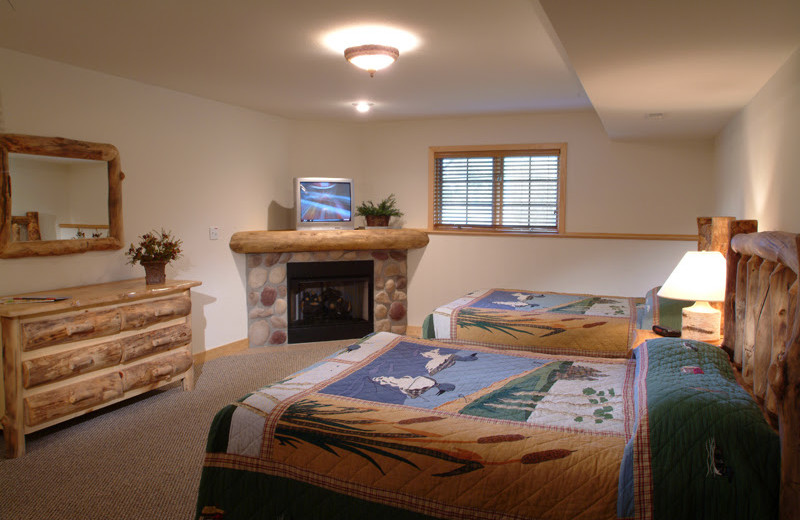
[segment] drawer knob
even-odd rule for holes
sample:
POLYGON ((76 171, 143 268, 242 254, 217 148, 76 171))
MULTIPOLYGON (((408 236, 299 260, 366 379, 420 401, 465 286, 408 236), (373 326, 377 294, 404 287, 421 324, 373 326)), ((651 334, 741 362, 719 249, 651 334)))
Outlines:
POLYGON ((171 343, 174 339, 170 337, 163 337, 161 338, 157 338, 152 340, 151 343, 153 347, 157 347, 171 343))
POLYGON ((172 375, 173 369, 172 365, 163 365, 152 368, 151 372, 153 379, 169 379, 172 375))
POLYGON ((94 358, 90 357, 83 358, 79 358, 71 361, 69 366, 71 371, 78 371, 92 366, 95 362, 94 358))
POLYGON ((80 324, 67 325, 66 330, 67 335, 70 336, 76 334, 94 331, 94 324, 90 323, 82 323, 80 324))
POLYGON ((68 400, 70 404, 75 404, 95 397, 95 393, 88 391, 78 392, 74 391, 70 393, 68 400))

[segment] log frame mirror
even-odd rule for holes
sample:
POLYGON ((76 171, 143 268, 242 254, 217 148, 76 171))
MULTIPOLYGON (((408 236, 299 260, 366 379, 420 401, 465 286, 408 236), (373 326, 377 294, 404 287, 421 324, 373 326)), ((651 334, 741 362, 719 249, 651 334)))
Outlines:
POLYGON ((119 152, 113 145, 68 139, 57 137, 48 137, 14 134, 0 134, 0 258, 14 258, 34 256, 48 256, 80 253, 91 251, 122 249, 123 245, 123 234, 121 181, 125 177, 121 170, 119 152), (12 191, 9 158, 10 153, 20 154, 90 160, 108 162, 108 236, 101 238, 81 238, 65 240, 40 240, 32 239, 38 231, 38 223, 34 225, 29 224, 36 213, 28 213, 26 217, 12 217, 12 191), (14 239, 14 228, 23 222, 28 225, 28 240, 22 241, 14 239))

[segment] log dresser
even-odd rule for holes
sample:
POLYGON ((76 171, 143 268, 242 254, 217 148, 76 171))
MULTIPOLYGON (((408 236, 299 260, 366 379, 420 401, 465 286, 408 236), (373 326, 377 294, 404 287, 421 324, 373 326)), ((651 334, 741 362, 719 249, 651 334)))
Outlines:
POLYGON ((181 379, 185 391, 193 389, 194 379, 191 339, 191 287, 201 285, 196 281, 171 281, 157 285, 145 285, 144 278, 20 295, 16 298, 38 296, 66 297, 63 301, 20 303, 21 298, 7 304, 11 297, 0 297, 0 322, 2 330, 2 378, 4 397, 0 403, 7 458, 25 454, 25 435, 181 379))

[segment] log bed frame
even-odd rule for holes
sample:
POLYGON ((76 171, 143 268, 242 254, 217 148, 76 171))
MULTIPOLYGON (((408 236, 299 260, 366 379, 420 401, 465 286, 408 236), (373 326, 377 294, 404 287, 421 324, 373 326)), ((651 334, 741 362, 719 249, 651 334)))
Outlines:
POLYGON ((779 432, 781 449, 780 519, 785 520, 800 518, 800 307, 798 301, 800 234, 784 232, 757 232, 757 222, 750 220, 736 220, 731 217, 698 218, 699 237, 698 248, 722 251, 727 260, 727 278, 726 299, 723 305, 723 347, 731 358, 740 383, 748 390, 762 409, 767 420, 779 432))

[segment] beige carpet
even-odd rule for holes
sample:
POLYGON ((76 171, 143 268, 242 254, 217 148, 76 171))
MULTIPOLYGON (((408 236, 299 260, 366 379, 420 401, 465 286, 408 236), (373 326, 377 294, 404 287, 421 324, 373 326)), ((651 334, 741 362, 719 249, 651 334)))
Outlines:
POLYGON ((183 520, 193 518, 207 433, 214 414, 224 405, 266 384, 280 379, 342 348, 347 341, 248 350, 243 353, 210 361, 196 368, 196 389, 189 393, 174 385, 27 436, 27 455, 16 459, 6 459, 4 446, 0 447, 0 520, 98 519, 144 519, 183 520))

